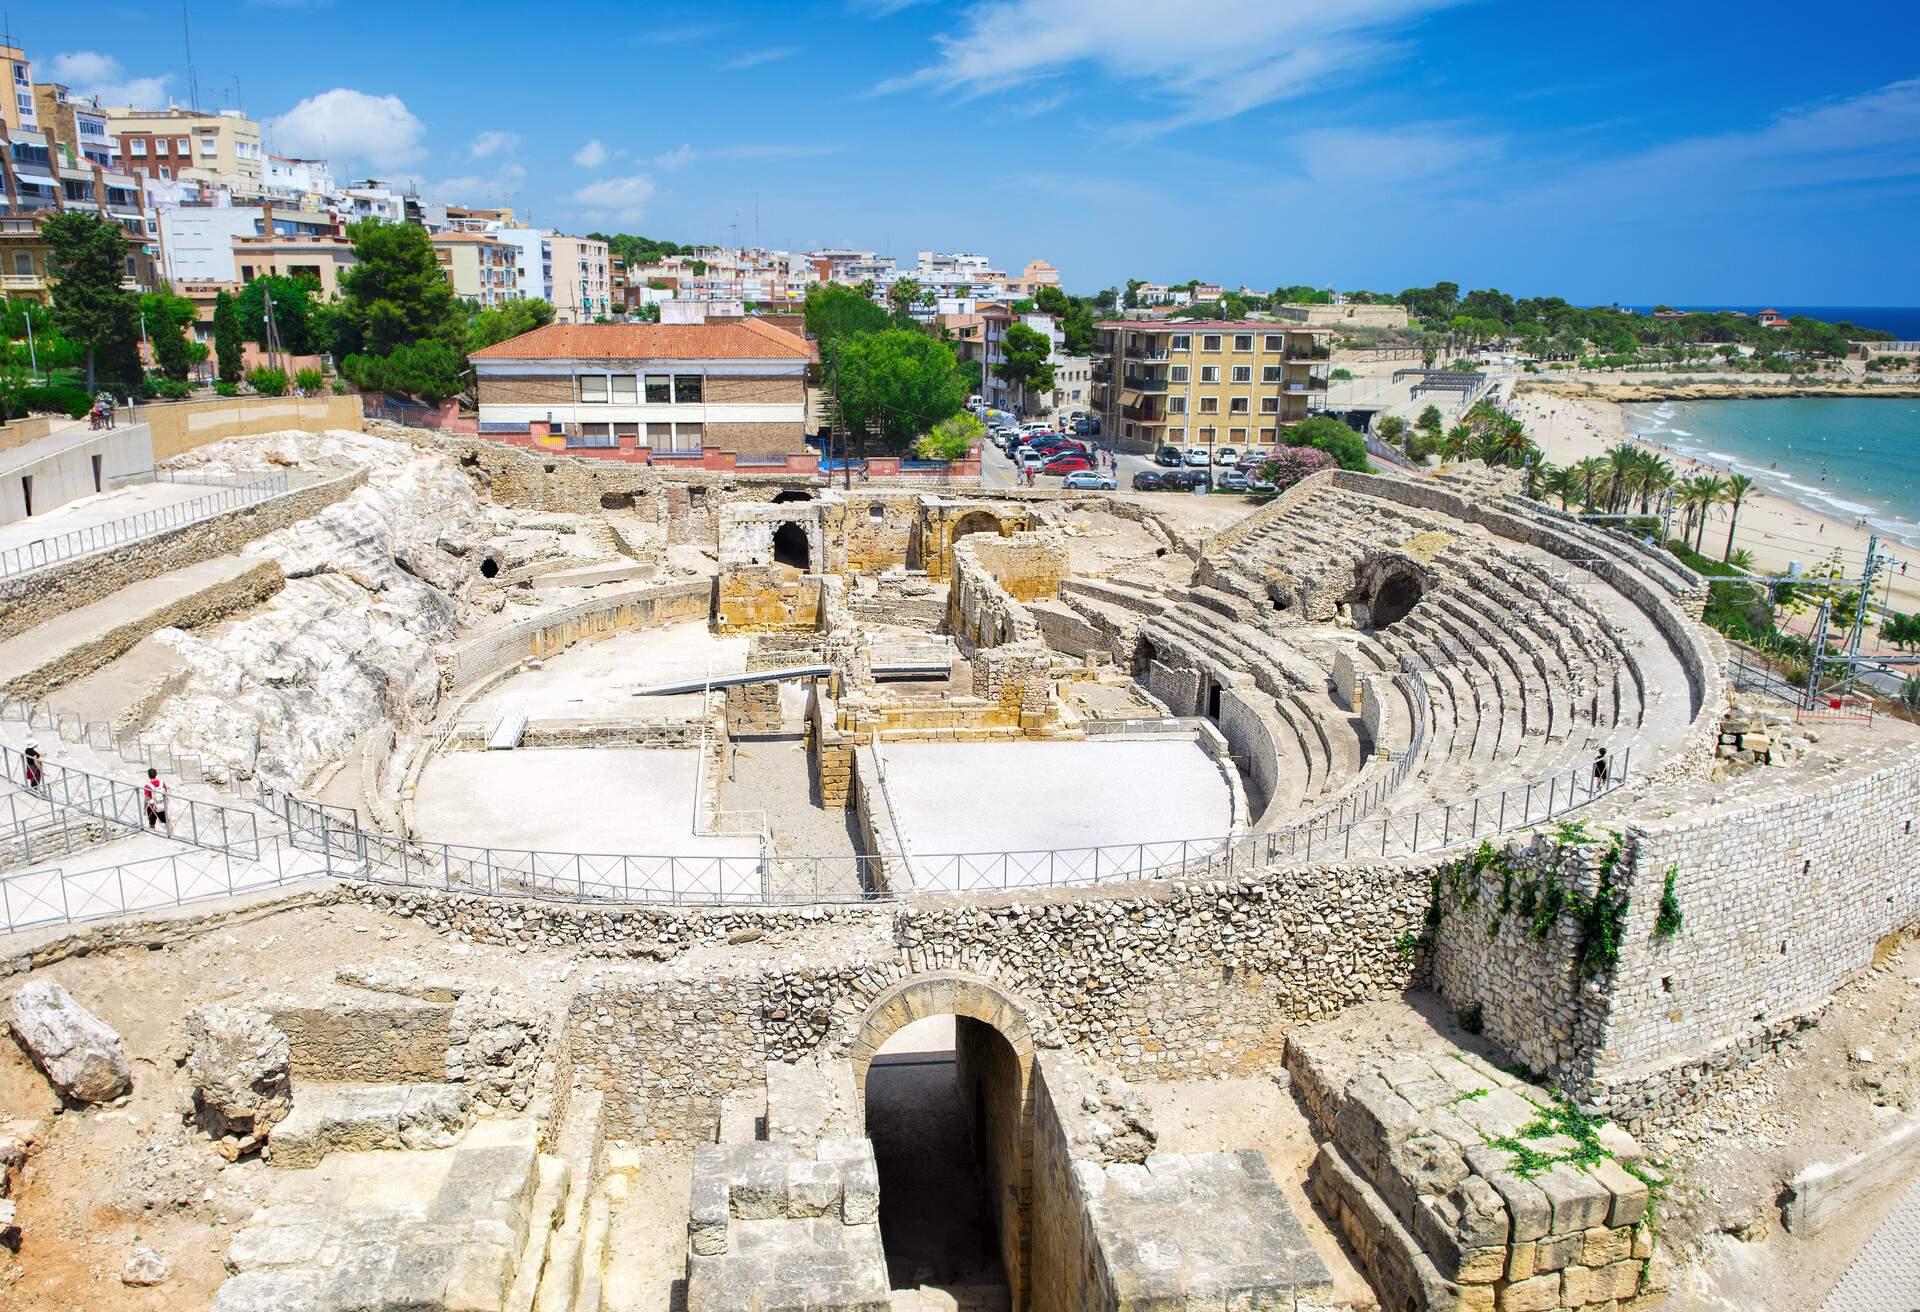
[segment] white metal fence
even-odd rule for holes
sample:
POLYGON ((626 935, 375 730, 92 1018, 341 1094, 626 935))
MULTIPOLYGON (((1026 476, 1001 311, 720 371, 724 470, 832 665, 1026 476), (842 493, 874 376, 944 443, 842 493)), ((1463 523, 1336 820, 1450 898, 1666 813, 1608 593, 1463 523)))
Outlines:
POLYGON ((186 501, 40 539, 0 551, 0 579, 8 579, 209 518, 234 509, 254 504, 290 490, 290 476, 283 471, 227 480, 214 475, 188 476, 156 474, 156 480, 212 486, 215 490, 186 501))

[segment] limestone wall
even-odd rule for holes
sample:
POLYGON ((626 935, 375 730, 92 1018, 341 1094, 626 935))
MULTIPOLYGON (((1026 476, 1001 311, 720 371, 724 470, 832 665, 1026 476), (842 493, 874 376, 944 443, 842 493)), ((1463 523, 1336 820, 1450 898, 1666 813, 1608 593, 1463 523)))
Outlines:
POLYGON ((984 1182, 1010 1287, 1020 1290, 1029 1275, 1032 1190, 1028 1172, 1032 1113, 1026 1104, 1028 1080, 1020 1059, 1006 1039, 988 1023, 961 1015, 956 1020, 954 1089, 972 1141, 982 1145, 984 1182))
POLYGON ((809 574, 796 575, 783 565, 737 565, 722 569, 715 586, 714 624, 715 630, 754 633, 816 631, 821 628, 824 583, 822 576, 809 574))
POLYGON ((446 660, 442 686, 447 693, 460 693, 487 677, 529 659, 542 659, 582 641, 603 637, 618 631, 707 618, 712 587, 705 579, 657 585, 592 599, 542 614, 459 645, 446 660))
POLYGON ((358 395, 305 397, 248 397, 176 402, 145 403, 138 407, 138 420, 151 426, 155 459, 164 460, 190 450, 232 437, 289 430, 316 432, 331 430, 363 431, 362 407, 358 395))
POLYGON ((1867 969, 1884 939, 1920 921, 1920 835, 1913 828, 1920 802, 1920 753, 1901 762, 1856 769, 1825 788, 1809 789, 1804 779, 1768 783, 1713 813, 1628 830, 1630 901, 1604 1025, 1598 1037, 1586 1093, 1629 1123, 1644 1121, 1663 1100, 1695 1097, 1823 1008, 1835 990, 1867 969), (1671 935, 1655 935, 1668 870, 1682 925, 1671 935))
POLYGON ((869 492, 854 490, 837 503, 827 507, 830 568, 842 573, 875 573, 894 568, 919 568, 924 501, 921 494, 898 492, 869 492))
POLYGON ((318 513, 366 484, 367 470, 358 469, 106 551, 78 558, 10 583, 0 594, 0 640, 14 637, 55 616, 95 602, 133 583, 236 552, 247 543, 318 513))

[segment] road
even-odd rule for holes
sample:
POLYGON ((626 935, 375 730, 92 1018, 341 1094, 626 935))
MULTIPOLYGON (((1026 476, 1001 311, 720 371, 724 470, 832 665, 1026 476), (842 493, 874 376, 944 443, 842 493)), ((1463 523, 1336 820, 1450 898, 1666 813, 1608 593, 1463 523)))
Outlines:
MULTIPOLYGON (((984 488, 1008 488, 1020 486, 1018 477, 1012 462, 999 447, 989 442, 983 444, 981 481, 984 488)), ((1157 470, 1157 466, 1145 456, 1122 452, 1117 454, 1116 486, 1118 490, 1125 491, 1131 488, 1133 474, 1145 470, 1157 470)), ((1036 486, 1057 489, 1061 483, 1059 478, 1041 477, 1036 482, 1036 486)), ((1097 445, 1100 439, 1092 439, 1097 445)))

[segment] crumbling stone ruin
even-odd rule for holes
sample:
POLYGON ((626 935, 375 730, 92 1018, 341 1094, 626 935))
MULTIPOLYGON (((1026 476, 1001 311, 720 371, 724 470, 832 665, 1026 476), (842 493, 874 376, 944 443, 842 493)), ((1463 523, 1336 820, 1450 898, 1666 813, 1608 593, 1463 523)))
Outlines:
MULTIPOLYGON (((32 1108, 0 1107, 0 1238, 23 1270, 57 1244, 58 1182, 124 1111, 152 1129, 171 1200, 219 1242, 216 1270, 150 1225, 101 1271, 221 1312, 389 1307, 527 1312, 930 1305, 1027 1308, 1616 1308, 1658 1306, 1688 1252, 1682 1179, 1656 1144, 1781 1069, 1780 1054, 1833 1023, 1831 999, 1891 971, 1920 915, 1920 740, 1903 724, 1806 726, 1789 708, 1730 691, 1700 580, 1675 561, 1481 480, 1323 472, 1223 527, 1148 498, 677 473, 378 429, 225 442, 190 454, 208 473, 283 466, 302 476, 284 500, 97 563, 98 587, 62 569, 0 636, 35 644, 33 702, 0 703, 0 746, 38 735, 56 787, 16 790, 0 971, 32 1108), (156 1028, 85 989, 86 971, 204 954, 200 989, 155 989, 156 1028), (1254 1080, 1298 1142, 1230 1106, 1186 1124, 1157 1118, 1149 1104, 1254 1080), (174 811, 165 829, 139 812, 133 760, 165 760, 174 811), (138 615, 54 642, 51 619, 98 604, 138 615), (1173 742, 1195 770, 1097 769, 1173 742), (126 592, 206 569, 185 609, 126 592), (1374 1043, 1360 1032, 1384 1007, 1418 1019, 1374 1043), (1007 837, 1025 809, 1059 823, 1034 842, 1007 837), (928 749, 948 776, 915 775, 907 747, 928 749), (312 951, 296 978, 273 973, 271 957, 312 951), (928 838, 957 814, 971 838, 928 838)), ((1801 1172, 1790 1212, 1810 1232, 1862 1188, 1873 1153, 1854 1143, 1827 1174, 1801 1172)), ((1883 1109, 1916 1084, 1884 1054, 1883 1109)))

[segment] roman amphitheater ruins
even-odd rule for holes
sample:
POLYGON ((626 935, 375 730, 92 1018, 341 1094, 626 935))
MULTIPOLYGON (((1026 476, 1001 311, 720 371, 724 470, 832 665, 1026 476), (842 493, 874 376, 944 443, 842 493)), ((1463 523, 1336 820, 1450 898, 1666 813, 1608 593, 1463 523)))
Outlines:
POLYGON ((163 460, 161 489, 219 496, 202 514, 14 563, 0 579, 0 751, 5 777, 0 986, 15 1041, 0 1046, 0 1303, 21 1309, 484 1310, 1007 1308, 1486 1310, 1742 1306, 1739 1279, 1825 1291, 1853 1258, 1822 1238, 1858 1229, 1917 1154, 1920 739, 1904 720, 1814 721, 1733 682, 1697 577, 1667 556, 1528 499, 1492 473, 1316 474, 1266 503, 659 469, 373 424, 233 436, 163 460), (149 766, 169 788, 162 820, 141 794, 149 766))

